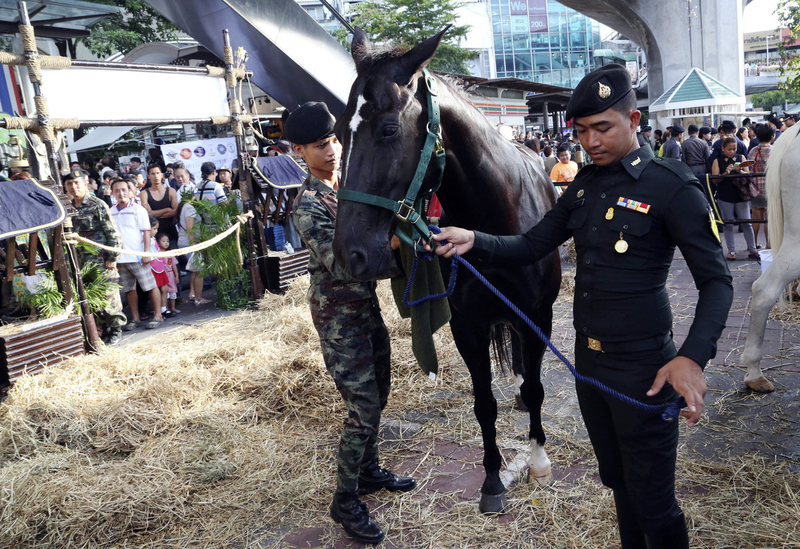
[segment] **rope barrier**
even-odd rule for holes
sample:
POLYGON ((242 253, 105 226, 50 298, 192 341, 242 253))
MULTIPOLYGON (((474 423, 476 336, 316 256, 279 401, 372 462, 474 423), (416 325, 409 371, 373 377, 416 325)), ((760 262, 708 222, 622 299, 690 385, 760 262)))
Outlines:
MULTIPOLYGON (((483 284, 529 326, 543 342, 568 368, 576 380, 589 384, 614 398, 645 411, 656 412, 662 412, 662 418, 668 422, 678 417, 681 408, 686 406, 685 400, 682 396, 670 403, 659 405, 646 404, 611 388, 594 378, 580 374, 571 363, 555 346, 538 326, 520 309, 514 304, 482 275, 477 269, 459 255, 454 254, 450 280, 447 292, 424 297, 412 302, 407 301, 416 271, 416 267, 420 257, 430 261, 436 256, 431 253, 417 255, 414 260, 406 289, 404 293, 404 305, 409 306, 414 306, 426 301, 450 296, 454 290, 458 263, 462 264, 483 284)), ((442 231, 436 225, 428 225, 432 233, 438 234, 442 231)), ((441 241, 439 245, 445 245, 447 241, 441 241)))
POLYGON ((203 250, 216 244, 226 238, 235 231, 237 234, 237 247, 239 250, 240 259, 242 259, 241 249, 238 237, 240 231, 241 225, 254 216, 252 211, 249 211, 236 217, 237 223, 211 239, 185 248, 179 248, 163 252, 142 252, 109 246, 101 244, 81 236, 74 232, 64 235, 65 240, 76 241, 88 244, 101 249, 122 255, 132 255, 142 257, 155 258, 174 257, 203 250))

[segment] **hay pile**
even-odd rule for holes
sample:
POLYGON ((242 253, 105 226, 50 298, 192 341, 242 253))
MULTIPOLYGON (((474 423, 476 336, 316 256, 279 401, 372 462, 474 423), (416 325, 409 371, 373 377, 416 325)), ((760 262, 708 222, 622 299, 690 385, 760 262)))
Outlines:
MULTIPOLYGON (((344 408, 325 370, 304 297, 308 279, 299 279, 285 296, 267 295, 256 311, 245 311, 201 327, 187 327, 157 336, 142 343, 67 362, 57 368, 18 382, 0 409, 0 548, 192 547, 281 547, 284 534, 302 527, 324 527, 322 547, 331 547, 341 534, 327 516, 335 468, 334 455, 344 408)), ((425 491, 435 473, 419 478, 421 488, 412 495, 381 494, 371 506, 395 547, 602 547, 614 544, 613 500, 597 481, 590 445, 580 434, 580 418, 554 413, 574 393, 568 385, 548 393, 547 426, 550 456, 557 471, 570 468, 571 474, 547 489, 521 483, 509 491, 514 521, 480 517, 476 501, 463 502, 452 493, 425 491)), ((680 491, 697 547, 798 547, 799 480, 782 465, 755 458, 713 464, 680 459, 680 491)), ((405 461, 448 463, 427 451, 444 440, 479 447, 480 433, 472 411, 471 384, 446 328, 436 335, 442 368, 439 379, 433 384, 420 373, 410 352, 410 326, 396 314, 387 284, 380 284, 384 313, 393 341, 393 391, 385 417, 423 422, 421 430, 409 441, 383 445, 384 460, 390 464, 405 461)), ((524 449, 526 429, 505 398, 498 423, 501 448, 524 449)), ((561 368, 549 357, 544 370, 561 368)), ((498 378, 498 391, 507 388, 508 379, 498 378)), ((570 308, 561 297, 556 310, 570 308)))

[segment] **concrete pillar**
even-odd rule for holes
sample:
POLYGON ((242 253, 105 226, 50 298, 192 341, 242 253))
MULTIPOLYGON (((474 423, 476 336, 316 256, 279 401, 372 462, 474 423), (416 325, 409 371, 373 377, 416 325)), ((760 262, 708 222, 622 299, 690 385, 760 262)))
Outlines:
POLYGON ((543 118, 544 130, 546 132, 548 132, 550 128, 548 106, 549 108, 548 102, 544 101, 546 102, 543 102, 542 113, 543 118))
POLYGON ((744 97, 744 79, 742 74, 743 56, 743 43, 740 22, 745 0, 686 0, 679 2, 656 0, 558 0, 563 4, 576 10, 618 31, 641 46, 646 52, 648 67, 648 87, 650 102, 654 100, 686 74, 694 66, 703 70, 744 97))

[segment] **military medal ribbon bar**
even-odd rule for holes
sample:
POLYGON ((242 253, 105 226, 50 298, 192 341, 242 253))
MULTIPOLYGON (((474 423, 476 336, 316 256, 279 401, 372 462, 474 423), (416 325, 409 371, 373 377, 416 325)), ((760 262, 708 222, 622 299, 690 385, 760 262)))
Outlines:
POLYGON ((639 212, 644 214, 648 213, 651 206, 647 204, 633 200, 628 198, 620 197, 616 205, 639 212))

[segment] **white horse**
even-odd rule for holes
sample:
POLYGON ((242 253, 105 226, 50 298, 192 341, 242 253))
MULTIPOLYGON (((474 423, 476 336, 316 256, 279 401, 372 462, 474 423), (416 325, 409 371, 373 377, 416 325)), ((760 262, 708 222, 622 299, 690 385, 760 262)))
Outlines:
POLYGON ((796 124, 780 136, 773 146, 768 162, 766 174, 766 188, 768 200, 769 233, 773 256, 772 264, 752 285, 752 302, 750 323, 742 360, 747 369, 744 380, 747 387, 755 391, 765 393, 774 391, 774 386, 764 375, 760 367, 764 334, 768 315, 784 288, 800 276, 800 139, 798 135, 800 124, 796 124))

